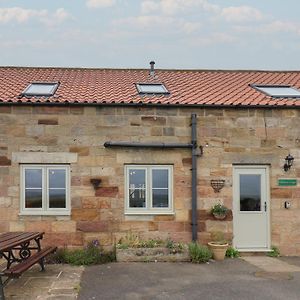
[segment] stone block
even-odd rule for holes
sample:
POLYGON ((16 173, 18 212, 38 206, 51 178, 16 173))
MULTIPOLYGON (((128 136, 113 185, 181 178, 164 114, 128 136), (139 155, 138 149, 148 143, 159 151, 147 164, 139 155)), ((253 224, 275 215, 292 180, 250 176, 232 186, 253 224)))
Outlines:
POLYGON ((168 222, 159 222, 159 231, 164 232, 180 232, 184 231, 185 227, 184 222, 178 222, 170 221, 168 222))
POLYGON ((148 225, 148 230, 151 231, 158 231, 158 223, 156 222, 149 222, 148 225))
MULTIPOLYGON (((83 110, 87 107, 80 106, 70 106, 69 109, 70 114, 77 115, 81 115, 87 111, 83 110)), ((93 110, 95 113, 95 108, 89 107, 87 108, 89 108, 93 110)))
POLYGON ((95 195, 101 197, 116 197, 119 191, 119 188, 117 187, 99 187, 96 191, 95 195))
POLYGON ((87 232, 104 232, 108 230, 108 224, 107 222, 99 221, 78 221, 76 225, 76 227, 78 231, 87 232))
POLYGON ((33 106, 33 114, 68 114, 69 112, 69 107, 65 106, 33 106))
POLYGON ((11 161, 12 160, 8 159, 8 157, 4 156, 0 156, 0 166, 9 166, 11 165, 11 161))
POLYGON ((98 208, 102 210, 103 209, 109 209, 111 208, 111 204, 110 200, 102 200, 98 201, 97 209, 98 208))
POLYGON ((157 126, 158 125, 166 125, 166 119, 165 117, 149 116, 142 116, 141 119, 143 125, 157 126))
POLYGON ((39 125, 58 125, 58 119, 56 118, 52 119, 39 119, 38 122, 39 125))
POLYGON ((188 210, 184 209, 185 210, 180 209, 182 210, 176 210, 175 217, 176 217, 176 221, 188 221, 189 219, 189 214, 188 210))
POLYGON ((0 197, 0 207, 10 207, 12 204, 12 199, 9 197, 0 197))
POLYGON ((162 127, 152 127, 151 130, 151 136, 161 136, 163 135, 163 131, 162 127))
POLYGON ((78 153, 79 156, 85 156, 89 155, 89 147, 77 146, 71 146, 70 148, 70 152, 74 153, 78 153))
POLYGON ((164 127, 163 130, 163 135, 166 136, 173 136, 175 135, 175 131, 174 128, 170 127, 164 127))
POLYGON ((6 224, 9 224, 9 231, 14 232, 16 232, 21 231, 19 232, 25 231, 25 225, 23 221, 13 221, 6 224))
POLYGON ((9 227, 10 223, 7 221, 0 221, 0 232, 3 232, 12 231, 14 230, 10 230, 10 225, 9 227))
POLYGON ((38 231, 51 232, 51 222, 47 221, 29 221, 25 222, 25 230, 28 231, 38 231))
POLYGON ((0 108, 0 113, 5 113, 5 114, 13 112, 12 111, 12 107, 11 106, 1 105, 0 108))
POLYGON ((81 199, 82 207, 83 209, 98 208, 99 199, 101 198, 97 197, 82 197, 81 199))
POLYGON ((292 198, 293 191, 291 190, 293 189, 287 188, 271 188, 271 198, 283 198, 288 199, 292 198))
POLYGON ((154 216, 154 221, 174 221, 175 219, 175 215, 158 215, 154 216))
POLYGON ((51 231, 54 232, 75 232, 76 230, 76 222, 74 221, 56 221, 51 223, 51 231))
POLYGON ((72 209, 72 220, 77 221, 96 221, 100 219, 100 215, 98 210, 96 209, 83 209, 75 208, 77 209, 72 209))

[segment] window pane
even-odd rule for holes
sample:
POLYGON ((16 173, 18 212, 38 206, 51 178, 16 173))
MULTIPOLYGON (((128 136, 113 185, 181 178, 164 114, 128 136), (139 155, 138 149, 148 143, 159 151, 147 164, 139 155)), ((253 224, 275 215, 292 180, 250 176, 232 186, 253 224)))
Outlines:
POLYGON ((63 169, 50 169, 49 172, 49 187, 52 188, 65 188, 66 186, 65 177, 65 170, 63 169))
POLYGON ((166 189, 153 189, 152 192, 153 207, 157 208, 161 208, 168 207, 168 190, 166 189))
POLYGON ((40 169, 25 169, 25 187, 28 188, 42 188, 42 170, 40 169))
POLYGON ((42 208, 42 190, 40 189, 28 189, 30 190, 25 190, 25 208, 42 208))
POLYGON ((65 189, 49 189, 49 207, 52 208, 66 208, 66 193, 65 189))
POLYGON ((24 92, 25 95, 52 95, 55 90, 56 89, 58 84, 56 83, 33 83, 29 85, 24 92))
POLYGON ((152 187, 155 188, 168 188, 168 170, 164 169, 158 169, 156 170, 152 170, 152 187))
POLYGON ((129 189, 129 207, 133 208, 134 207, 146 207, 146 200, 145 196, 146 192, 145 189, 129 189))
POLYGON ((163 84, 138 84, 138 86, 141 94, 142 93, 167 93, 167 90, 163 84))
POLYGON ((260 211, 261 209, 261 176, 259 175, 240 175, 240 211, 260 211))
POLYGON ((130 169, 129 172, 129 185, 133 187, 134 188, 145 188, 145 170, 135 169, 130 169))

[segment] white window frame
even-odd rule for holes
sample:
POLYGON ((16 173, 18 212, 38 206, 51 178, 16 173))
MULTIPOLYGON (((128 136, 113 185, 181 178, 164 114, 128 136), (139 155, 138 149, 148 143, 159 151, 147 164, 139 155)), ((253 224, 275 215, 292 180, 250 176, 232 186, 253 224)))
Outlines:
POLYGON ((20 215, 71 215, 70 204, 70 166, 68 165, 46 164, 48 165, 34 164, 21 165, 20 171, 21 171, 20 177, 21 181, 20 188, 21 186, 20 195, 20 215), (37 169, 42 170, 42 208, 25 208, 25 169, 37 169), (66 208, 49 208, 49 186, 48 169, 57 169, 61 170, 61 169, 65 170, 66 177, 65 180, 66 184, 65 188, 66 192, 66 208))
POLYGON ((174 214, 173 203, 173 165, 125 165, 125 215, 161 215, 174 214), (146 189, 145 193, 146 201, 146 206, 137 208, 138 207, 129 207, 129 171, 132 169, 136 169, 145 170, 145 175, 146 189), (153 184, 152 177, 152 170, 158 170, 160 169, 168 171, 168 202, 169 206, 165 208, 152 207, 152 182, 153 184))

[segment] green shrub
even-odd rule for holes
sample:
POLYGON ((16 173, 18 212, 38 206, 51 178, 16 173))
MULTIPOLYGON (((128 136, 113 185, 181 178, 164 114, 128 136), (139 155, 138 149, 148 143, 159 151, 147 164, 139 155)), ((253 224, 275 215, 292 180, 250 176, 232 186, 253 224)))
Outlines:
POLYGON ((280 256, 280 252, 279 248, 273 245, 271 248, 271 251, 267 253, 267 256, 272 257, 278 257, 280 256))
POLYGON ((227 251, 226 252, 226 257, 233 258, 238 258, 240 255, 239 251, 233 247, 228 247, 227 251))
POLYGON ((211 210, 211 214, 222 215, 226 215, 228 212, 228 208, 222 204, 221 203, 217 203, 219 204, 214 204, 216 205, 212 206, 211 210))
POLYGON ((100 246, 98 241, 96 240, 89 243, 85 248, 81 249, 70 250, 65 248, 56 250, 58 251, 49 257, 47 261, 51 263, 64 263, 74 265, 86 265, 101 264, 109 262, 115 261, 115 252, 104 252, 100 246))
POLYGON ((189 249, 189 254, 193 263, 203 263, 208 261, 212 258, 212 254, 208 247, 194 242, 192 243, 190 243, 188 247, 189 249))

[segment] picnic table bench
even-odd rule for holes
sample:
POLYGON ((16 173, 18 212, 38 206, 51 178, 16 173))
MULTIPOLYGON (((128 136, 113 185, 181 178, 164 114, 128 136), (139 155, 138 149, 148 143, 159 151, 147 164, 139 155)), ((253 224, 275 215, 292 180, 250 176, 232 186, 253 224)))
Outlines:
POLYGON ((57 247, 53 247, 49 246, 42 249, 41 246, 41 241, 45 232, 8 232, 0 235, 0 258, 4 258, 6 261, 6 268, 0 272, 0 300, 4 300, 4 292, 3 287, 10 279, 19 277, 34 264, 39 263, 41 267, 41 271, 45 271, 44 263, 44 259, 47 255, 56 251, 57 247), (2 279, 2 277, 8 277, 4 282, 2 279))

